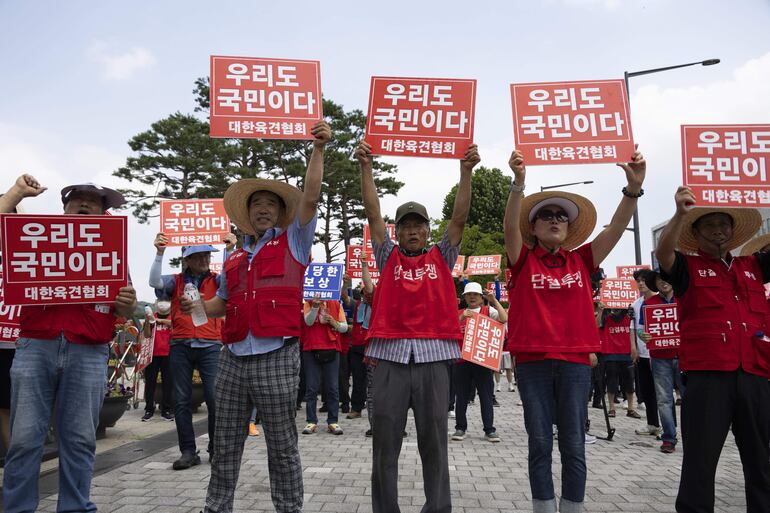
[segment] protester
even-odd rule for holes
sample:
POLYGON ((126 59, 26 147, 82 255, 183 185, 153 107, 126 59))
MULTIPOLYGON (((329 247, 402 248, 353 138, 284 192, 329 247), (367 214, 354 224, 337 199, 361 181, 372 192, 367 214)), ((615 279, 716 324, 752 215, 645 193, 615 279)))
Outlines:
MULTIPOLYGON (((171 301, 172 328, 169 359, 173 377, 175 401, 175 417, 179 447, 181 455, 173 464, 174 470, 182 470, 200 464, 201 460, 196 448, 195 435, 192 420, 192 377, 194 369, 198 369, 201 379, 207 408, 209 441, 207 450, 211 461, 214 450, 216 416, 215 385, 221 348, 221 320, 211 317, 202 326, 195 326, 190 315, 183 312, 180 306, 180 299, 185 297, 185 288, 189 284, 195 287, 203 300, 214 297, 220 282, 220 275, 210 271, 210 253, 220 251, 209 245, 197 245, 184 247, 182 253, 183 272, 172 275, 161 275, 163 258, 168 240, 164 233, 158 233, 155 239, 156 256, 150 270, 149 285, 154 288, 159 299, 171 301)), ((230 250, 236 242, 233 234, 226 240, 230 250)))
POLYGON ((344 312, 338 301, 322 301, 318 295, 311 301, 304 301, 304 325, 302 329, 302 357, 306 375, 306 393, 305 398, 306 406, 307 424, 302 434, 314 434, 317 430, 318 419, 316 409, 316 403, 322 378, 326 393, 328 410, 327 421, 327 431, 335 435, 342 435, 344 430, 338 425, 339 405, 339 365, 341 349, 341 333, 345 333, 348 329, 344 312))
POLYGON ((636 362, 636 368, 638 372, 640 389, 639 393, 640 401, 644 403, 647 424, 645 428, 635 430, 635 434, 658 436, 661 432, 650 354, 645 341, 640 337, 642 332, 639 328, 642 318, 642 303, 656 294, 647 287, 645 279, 653 272, 647 269, 641 269, 634 272, 633 276, 638 286, 641 296, 631 304, 631 309, 633 313, 633 327, 631 350, 632 359, 636 362))
MULTIPOLYGON (((363 287, 358 298, 355 302, 351 322, 351 348, 349 354, 350 367, 352 378, 351 411, 345 418, 350 419, 360 418, 362 411, 366 404, 368 395, 367 378, 367 366, 365 362, 366 338, 371 312, 371 304, 374 287, 366 261, 368 254, 365 247, 361 254, 362 268, 362 279, 363 287)), ((368 411, 368 417, 371 422, 371 411, 368 411)))
POLYGON ((373 373, 373 445, 372 504, 374 513, 398 512, 398 461, 409 407, 413 410, 417 432, 417 441, 422 463, 426 502, 422 511, 449 512, 451 508, 447 446, 447 399, 449 392, 449 364, 459 356, 460 329, 457 321, 455 287, 451 272, 458 254, 464 226, 470 209, 472 169, 479 161, 477 146, 471 145, 460 163, 461 174, 452 215, 439 245, 427 249, 427 240, 430 233, 430 221, 425 206, 409 201, 398 208, 395 215, 397 245, 387 235, 372 170, 371 146, 363 140, 356 151, 362 174, 362 195, 377 264, 381 272, 373 303, 366 355, 376 363, 373 373))
POLYGON ((765 298, 763 283, 770 283, 770 253, 759 253, 749 256, 733 256, 730 252, 751 238, 761 226, 762 217, 756 209, 709 208, 696 207, 695 193, 687 187, 680 187, 675 194, 676 211, 661 235, 656 253, 661 269, 661 278, 672 285, 679 309, 680 343, 678 363, 687 376, 682 408, 682 435, 684 446, 681 477, 676 504, 677 512, 713 512, 715 473, 726 436, 732 426, 744 471, 747 513, 770 512, 770 387, 770 340, 767 336, 770 307, 765 298))
POLYGON ((584 443, 591 375, 590 354, 599 350, 599 337, 592 305, 591 274, 619 241, 636 207, 647 167, 642 156, 637 150, 629 163, 617 164, 624 169, 628 184, 622 189, 623 197, 610 223, 591 243, 580 246, 593 231, 596 221, 595 207, 586 199, 578 195, 559 191, 542 192, 523 198, 526 171, 522 154, 515 150, 508 162, 514 173, 504 219, 504 235, 511 277, 508 284, 511 314, 509 318, 509 348, 516 357, 519 389, 524 409, 525 424, 529 438, 529 473, 534 513, 553 513, 557 511, 551 467, 554 423, 558 428, 558 441, 562 462, 562 494, 558 508, 561 513, 582 512, 585 492, 586 470, 584 443))
MULTIPOLYGON (((221 411, 218 417, 215 437, 216 457, 213 461, 205 508, 205 513, 228 513, 232 511, 245 440, 248 435, 246 427, 250 411, 256 406, 261 418, 267 448, 272 500, 277 512, 300 512, 303 504, 303 483, 295 419, 300 360, 298 340, 301 331, 303 274, 310 258, 317 219, 317 210, 323 176, 324 147, 332 139, 329 125, 321 121, 312 126, 313 148, 304 181, 304 192, 281 181, 254 178, 241 180, 228 187, 224 197, 225 208, 231 220, 245 235, 243 248, 234 252, 225 263, 223 276, 216 296, 204 303, 208 317, 227 317, 222 334, 226 347, 222 354, 216 392, 221 411)), ((190 312, 193 303, 185 299, 184 308, 190 312)))
MULTIPOLYGON (((466 414, 468 402, 474 383, 478 392, 485 439, 490 442, 500 442, 501 440, 494 427, 493 382, 492 370, 477 364, 465 361, 461 359, 456 362, 453 369, 456 391, 456 402, 455 409, 456 419, 455 432, 452 436, 452 441, 462 441, 465 437, 468 426, 466 414)), ((468 306, 464 309, 459 310, 459 322, 463 336, 468 319, 475 314, 480 314, 503 323, 507 322, 507 313, 495 296, 488 292, 484 294, 480 284, 475 282, 468 282, 465 287, 462 296, 468 306)))
MULTIPOLYGON (((39 504, 38 485, 43 448, 51 418, 57 423, 59 468, 58 511, 97 511, 90 499, 90 488, 93 471, 99 415, 107 384, 108 344, 112 338, 117 317, 130 317, 136 306, 135 289, 130 285, 120 288, 113 304, 78 304, 43 306, 23 306, 20 319, 20 334, 11 371, 11 440, 4 467, 3 486, 4 511, 8 513, 34 512, 39 504)), ((79 184, 66 187, 60 192, 65 215, 102 215, 107 209, 121 206, 126 201, 118 191, 91 184, 79 184)), ((44 190, 32 179, 22 177, 29 188, 26 196, 35 196, 44 190)))
POLYGON ((631 352, 630 337, 631 331, 630 327, 631 321, 626 308, 621 309, 602 309, 599 326, 602 345, 602 352, 600 360, 604 368, 606 389, 609 408, 608 414, 610 418, 616 416, 615 405, 618 391, 622 385, 628 405, 627 416, 638 419, 642 416, 635 410, 635 382, 631 352))
POLYGON ((169 316, 171 312, 171 303, 167 301, 157 301, 157 311, 154 315, 154 323, 151 323, 149 318, 145 320, 143 328, 145 338, 152 337, 152 326, 155 325, 152 362, 144 369, 145 391, 145 413, 141 419, 143 422, 149 420, 154 416, 155 408, 155 393, 158 375, 160 372, 162 383, 162 393, 161 416, 164 420, 173 421, 174 417, 172 410, 174 404, 173 399, 173 379, 171 374, 169 358, 172 324, 169 316))

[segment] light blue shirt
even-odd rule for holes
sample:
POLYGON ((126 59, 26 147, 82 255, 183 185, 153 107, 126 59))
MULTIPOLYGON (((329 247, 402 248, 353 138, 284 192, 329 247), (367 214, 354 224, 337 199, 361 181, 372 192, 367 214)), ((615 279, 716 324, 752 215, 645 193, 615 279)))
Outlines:
MULTIPOLYGON (((298 216, 287 229, 287 236, 289 248, 293 257, 299 262, 305 265, 309 263, 317 220, 316 214, 305 226, 301 226, 298 216)), ((256 337, 249 331, 247 337, 242 341, 226 345, 235 356, 247 356, 267 353, 283 347, 284 337, 256 337)), ((275 227, 266 231, 264 235, 258 240, 253 236, 245 236, 243 250, 247 253, 250 263, 254 257, 268 242, 282 234, 284 230, 279 227, 275 227)), ((226 277, 223 273, 220 277, 219 287, 216 295, 225 301, 229 300, 226 277)))

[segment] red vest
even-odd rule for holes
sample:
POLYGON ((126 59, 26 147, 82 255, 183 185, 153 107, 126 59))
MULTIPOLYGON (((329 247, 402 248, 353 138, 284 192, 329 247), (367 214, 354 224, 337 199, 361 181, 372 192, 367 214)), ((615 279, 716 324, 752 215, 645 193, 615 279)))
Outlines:
MULTIPOLYGON (((320 308, 318 314, 313 324, 309 327, 303 320, 301 338, 303 351, 309 351, 317 349, 334 349, 339 352, 341 351, 341 340, 340 333, 333 329, 330 324, 324 324, 320 322, 321 311, 320 308)), ((338 320, 341 309, 341 305, 336 301, 322 301, 322 305, 326 307, 330 316, 338 320)))
POLYGON ((611 315, 607 315, 604 320, 604 325, 601 331, 601 354, 618 354, 629 355, 631 350, 630 347, 631 343, 630 332, 630 319, 627 315, 623 315, 620 320, 616 321, 611 315))
POLYGON ((600 351, 599 335, 594 313, 590 278, 591 270, 584 261, 580 252, 591 254, 590 246, 571 251, 560 250, 558 254, 565 263, 559 267, 548 267, 542 258, 547 252, 538 246, 531 250, 522 245, 522 250, 509 283, 509 311, 517 313, 508 317, 509 352, 518 353, 587 353, 600 351))
POLYGON ((62 332, 67 340, 75 344, 94 345, 106 344, 112 340, 115 329, 116 317, 113 304, 83 304, 79 305, 27 306, 21 309, 20 322, 20 337, 50 340, 57 339, 62 332))
POLYGON ((685 255, 689 276, 689 285, 686 291, 678 300, 680 316, 681 345, 679 352, 681 369, 686 370, 702 370, 733 371, 741 367, 747 372, 770 378, 770 343, 762 341, 758 334, 768 332, 768 320, 770 313, 765 297, 761 271, 755 256, 734 257, 729 269, 721 260, 699 255, 685 255))
MULTIPOLYGON (((191 315, 182 313, 179 300, 184 294, 184 289, 185 285, 182 273, 175 275, 176 282, 174 295, 171 300, 171 312, 170 317, 172 321, 171 339, 188 339, 221 340, 221 334, 222 320, 215 318, 210 318, 206 324, 198 327, 194 327, 191 315)), ((216 273, 210 273, 203 281, 199 289, 201 297, 204 301, 213 298, 216 294, 217 288, 216 273)))
POLYGON ((457 305, 456 292, 451 270, 442 256, 438 247, 434 246, 426 253, 412 257, 404 255, 396 246, 392 251, 381 273, 381 277, 375 290, 367 338, 402 339, 406 338, 423 339, 462 340, 456 311, 457 305))
POLYGON ((269 242, 249 262, 248 253, 239 249, 229 256, 223 267, 226 278, 229 298, 227 302, 226 317, 222 331, 222 341, 227 344, 243 341, 250 332, 257 337, 300 336, 302 323, 302 288, 305 266, 296 260, 291 253, 288 243, 287 232, 283 233, 269 242))
MULTIPOLYGON (((678 348, 656 348, 653 342, 651 341, 646 344, 652 358, 661 359, 672 359, 677 357, 679 352, 678 348)), ((644 316, 644 307, 654 305, 665 304, 665 301, 661 297, 659 293, 642 302, 641 315, 644 316)), ((674 298, 674 303, 676 303, 676 298, 674 298)))
MULTIPOLYGON (((156 322, 154 343, 153 356, 168 356, 170 351, 171 328, 167 325, 156 322)), ((156 313, 156 320, 158 317, 156 313)))
POLYGON ((369 306, 361 300, 359 300, 356 305, 353 315, 350 332, 352 341, 352 346, 367 346, 366 337, 367 330, 363 328, 363 324, 358 322, 357 321, 359 308, 369 308, 369 306))

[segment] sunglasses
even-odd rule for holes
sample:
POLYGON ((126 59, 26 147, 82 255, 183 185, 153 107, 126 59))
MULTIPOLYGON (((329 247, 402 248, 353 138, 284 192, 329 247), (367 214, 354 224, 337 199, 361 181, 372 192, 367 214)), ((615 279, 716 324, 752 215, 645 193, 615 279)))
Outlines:
POLYGON ((553 212, 553 211, 546 209, 541 209, 536 213, 535 218, 544 221, 549 222, 555 219, 558 223, 567 223, 569 220, 567 213, 562 210, 562 211, 553 212))

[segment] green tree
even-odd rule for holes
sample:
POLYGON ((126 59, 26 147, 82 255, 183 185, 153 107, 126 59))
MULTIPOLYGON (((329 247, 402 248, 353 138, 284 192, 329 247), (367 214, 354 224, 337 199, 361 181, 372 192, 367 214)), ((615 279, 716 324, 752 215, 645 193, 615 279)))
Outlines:
MULTIPOLYGON (((505 175, 497 168, 488 168, 481 166, 472 175, 472 192, 470 212, 467 223, 469 225, 478 225, 484 232, 501 232, 506 203, 509 193, 511 178, 505 175)), ((445 197, 442 212, 444 219, 450 219, 457 191, 456 184, 445 197)))

